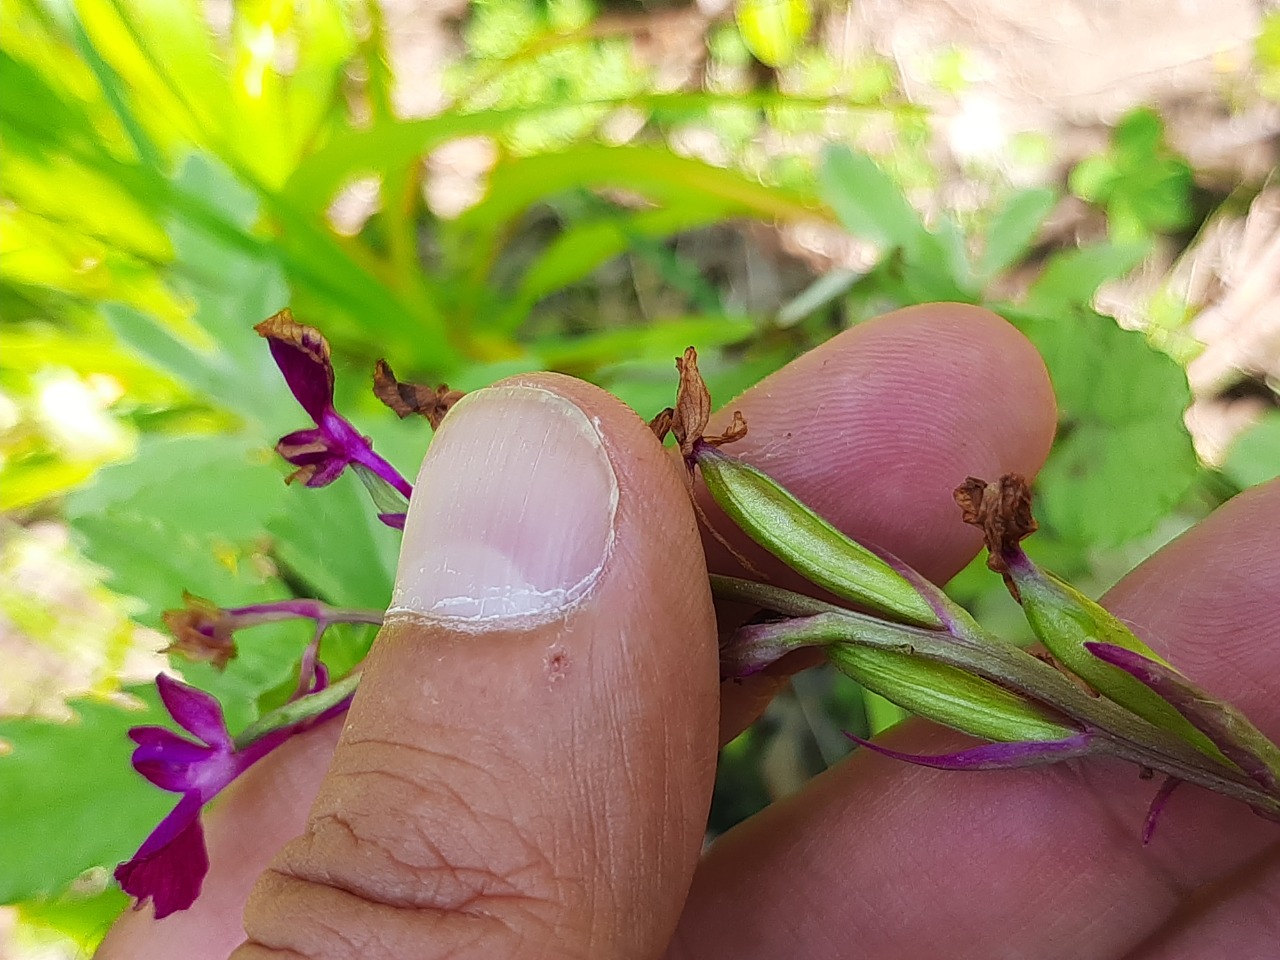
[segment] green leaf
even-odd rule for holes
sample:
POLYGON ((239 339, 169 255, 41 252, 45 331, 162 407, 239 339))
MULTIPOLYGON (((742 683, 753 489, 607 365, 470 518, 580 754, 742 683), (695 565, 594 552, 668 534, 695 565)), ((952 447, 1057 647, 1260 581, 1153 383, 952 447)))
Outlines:
POLYGON ((118 338, 147 360, 198 393, 212 400, 230 400, 234 405, 239 398, 228 380, 235 376, 226 368, 223 360, 215 354, 203 353, 181 340, 156 319, 127 304, 108 303, 101 306, 102 315, 118 338))
POLYGON ((1051 314, 1058 312, 1065 305, 1090 305, 1099 286, 1106 282, 1126 276, 1143 260, 1149 251, 1149 244, 1143 243, 1120 244, 1102 243, 1054 254, 1028 291, 1022 306, 1027 312, 1051 314))
POLYGON ((1173 360, 1153 347, 1141 332, 1121 329, 1114 319, 1089 310, 1075 311, 1068 309, 1055 314, 1031 318, 1014 316, 1014 321, 1039 349, 1048 367, 1064 423, 1093 420, 1107 426, 1123 426, 1136 421, 1162 419, 1179 423, 1191 397, 1184 370, 1173 360))
POLYGON ((65 460, 52 455, 27 457, 15 462, 6 462, 3 467, 3 482, 0 486, 0 511, 16 510, 36 504, 74 489, 89 479, 101 464, 95 460, 65 460))
POLYGON ((174 805, 175 797, 148 784, 129 764, 133 745, 126 735, 129 727, 160 722, 163 715, 152 687, 130 691, 143 700, 146 710, 128 710, 90 698, 70 703, 76 715, 69 721, 23 718, 0 718, 0 739, 8 743, 9 753, 0 755, 0 847, 4 852, 4 869, 0 871, 0 903, 13 903, 57 894, 87 868, 111 868, 131 856, 144 837, 174 805))
MULTIPOLYGON (((595 381, 619 398, 647 421, 671 403, 672 359, 679 350, 648 360, 629 360, 603 368, 596 374, 595 381)), ((727 362, 710 353, 699 355, 700 369, 711 393, 720 406, 730 406, 733 398, 779 369, 795 357, 795 350, 787 345, 776 345, 767 350, 756 348, 743 357, 727 362)), ((690 344, 701 347, 705 341, 696 339, 684 342, 679 349, 690 344)))
POLYGON ((851 270, 837 268, 820 276, 778 310, 774 323, 784 329, 795 325, 808 316, 845 295, 863 275, 851 270))
POLYGON ((739 0, 736 9, 736 17, 742 39, 758 60, 771 67, 782 67, 793 60, 812 24, 812 11, 808 0, 739 0))
POLYGON ((1091 311, 1060 308, 1054 315, 1029 315, 1017 309, 1004 312, 1031 339, 1044 358, 1058 399, 1061 422, 1059 438, 1037 482, 1039 518, 1059 536, 1082 545, 1113 546, 1147 533, 1184 496, 1200 467, 1182 416, 1191 399, 1184 371, 1172 359, 1153 348, 1140 332, 1121 329, 1114 320, 1091 311))
POLYGON ((92 956, 114 922, 129 906, 130 899, 119 887, 111 886, 99 893, 88 895, 75 891, 54 899, 43 899, 16 903, 20 926, 41 933, 48 930, 60 937, 71 939, 80 952, 76 956, 92 956))
POLYGON ((632 215, 618 214, 613 219, 575 224, 558 236, 529 267, 522 278, 513 311, 522 317, 537 302, 562 288, 586 278, 593 270, 629 249, 638 238, 655 239, 717 222, 725 216, 726 206, 709 204, 701 208, 689 208, 682 205, 632 215))
POLYGON ((915 249, 901 253, 901 262, 893 265, 897 268, 904 303, 926 303, 940 301, 972 302, 976 295, 963 237, 954 221, 944 217, 937 233, 925 232, 915 249))
POLYGON ((792 221, 812 218, 816 213, 812 199, 800 193, 769 186, 736 172, 677 155, 664 148, 586 144, 555 153, 515 159, 499 164, 491 174, 488 198, 458 219, 461 225, 492 230, 505 224, 539 200, 572 189, 607 186, 624 187, 644 193, 651 200, 666 204, 686 204, 696 208, 719 208, 729 213, 792 221))
MULTIPOLYGON (((569 265, 561 260, 549 278, 546 264, 537 265, 532 284, 512 307, 500 284, 494 284, 488 265, 495 262, 515 220, 532 205, 562 193, 611 186, 633 190, 679 214, 652 215, 638 221, 642 232, 626 235, 627 218, 615 220, 629 246, 643 246, 642 240, 683 223, 691 225, 733 215, 790 221, 810 219, 816 214, 808 196, 765 185, 735 172, 679 156, 661 147, 612 147, 585 143, 556 153, 513 159, 499 164, 491 174, 487 198, 457 219, 449 230, 448 248, 471 267, 457 296, 460 315, 510 336, 525 318, 530 297, 549 291, 548 284, 569 265)), ((578 240, 555 253, 577 258, 577 271, 585 264, 578 240)), ((602 240, 601 254, 617 250, 618 234, 602 240)))
MULTIPOLYGON (((67 507, 68 519, 87 558, 105 569, 112 589, 141 601, 133 616, 143 624, 159 628, 161 611, 180 605, 183 589, 208 598, 224 607, 287 598, 287 587, 273 576, 265 553, 268 520, 281 512, 286 489, 277 472, 249 458, 255 446, 238 437, 196 438, 146 442, 134 461, 103 469, 93 484, 71 497, 67 507)), ((304 624, 284 623, 253 628, 238 645, 239 654, 222 673, 207 665, 176 661, 187 679, 220 698, 232 729, 251 718, 256 697, 288 676, 308 638, 304 624)))
POLYGON ((1113 160, 1105 154, 1099 154, 1086 158, 1070 171, 1068 182, 1071 191, 1081 198, 1096 203, 1106 203, 1120 174, 1113 160))
POLYGON ((1242 433, 1231 445, 1222 471, 1243 488, 1265 483, 1280 476, 1280 411, 1271 410, 1259 421, 1242 433))
MULTIPOLYGON (((236 388, 253 388, 242 405, 262 405, 288 396, 282 380, 253 325, 289 305, 290 294, 281 269, 268 253, 255 256, 177 215, 167 225, 177 255, 171 280, 180 292, 197 303, 195 320, 223 351, 228 374, 238 373, 236 388)), ((196 153, 184 163, 176 182, 177 189, 218 210, 236 227, 248 232, 257 220, 256 198, 226 170, 205 156, 196 153)))
POLYGON ((909 256, 918 253, 927 233, 919 217, 896 184, 868 156, 854 153, 844 146, 830 146, 824 152, 820 180, 822 197, 834 211, 840 222, 849 232, 889 248, 901 248, 909 256))
POLYGON ((384 609, 389 602, 400 545, 400 533, 379 522, 359 484, 346 477, 327 487, 312 490, 296 484, 287 488, 282 513, 268 520, 265 528, 277 538, 273 552, 289 572, 306 586, 305 592, 335 606, 384 609))
POLYGON ((1111 145, 1105 153, 1085 159, 1070 173, 1069 184, 1073 192, 1085 199, 1106 207, 1110 220, 1109 228, 1113 239, 1140 242, 1154 232, 1169 232, 1186 227, 1192 218, 1191 198, 1193 175, 1190 165, 1166 142, 1163 119, 1149 108, 1138 108, 1123 117, 1112 132, 1111 145))
MULTIPOLYGON (((279 265, 268 256, 255 254, 187 218, 174 215, 167 224, 176 259, 166 276, 177 294, 197 304, 193 322, 208 342, 197 345, 185 340, 160 321, 127 305, 105 304, 102 312, 122 341, 206 397, 243 416, 248 423, 262 425, 264 434, 284 432, 300 413, 253 324, 289 304, 289 291, 279 265)), ((216 163, 197 153, 186 161, 174 185, 184 196, 219 210, 226 227, 247 232, 258 217, 256 198, 216 163)))
MULTIPOLYGON (((468 112, 449 112, 424 120, 378 123, 364 127, 351 124, 334 131, 326 143, 300 163, 284 189, 282 199, 293 208, 303 210, 327 207, 341 187, 364 175, 386 176, 451 140, 476 135, 498 135, 517 121, 538 122, 542 116, 566 109, 565 101, 557 99, 555 103, 468 112)), ((829 98, 805 99, 767 91, 752 93, 643 93, 579 101, 584 106, 627 107, 672 116, 699 115, 716 106, 762 106, 790 103, 815 108, 839 105, 829 98)), ((604 150, 633 148, 597 147, 604 150)))
POLYGON ((1055 447, 1038 479, 1040 519, 1053 531, 1076 542, 1099 547, 1115 546, 1152 531, 1158 520, 1179 504, 1195 478, 1199 466, 1191 439, 1179 421, 1158 416, 1122 425, 1087 423, 1075 427, 1055 447))
POLYGON ((1047 187, 1019 191, 1010 196, 993 218, 987 230, 982 253, 976 265, 976 273, 983 282, 989 281, 1022 259, 1032 244, 1045 219, 1058 201, 1056 193, 1047 187))
MULTIPOLYGON (((269 453, 252 440, 234 436, 150 439, 142 444, 134 460, 109 467, 99 473, 94 483, 75 494, 69 501, 65 512, 72 525, 108 514, 131 515, 165 526, 178 525, 192 537, 219 538, 227 542, 243 541, 262 535, 265 519, 280 512, 287 489, 278 472, 270 467, 269 453)), ((135 596, 146 597, 147 591, 126 591, 135 596)))
POLYGON ((98 145, 100 132, 96 130, 94 121, 79 103, 64 96, 31 64, 16 58, 7 50, 0 50, 0 89, 23 91, 21 96, 0 97, 0 124, 8 133, 18 129, 35 138, 43 138, 49 147, 64 147, 73 143, 90 147, 98 145))
POLYGON ((549 338, 531 343, 530 350, 546 368, 564 372, 591 371, 603 365, 624 360, 638 361, 657 359, 669 365, 690 344, 705 350, 742 341, 756 332, 757 325, 749 319, 724 317, 690 317, 680 321, 662 321, 626 329, 600 331, 573 339, 549 338))

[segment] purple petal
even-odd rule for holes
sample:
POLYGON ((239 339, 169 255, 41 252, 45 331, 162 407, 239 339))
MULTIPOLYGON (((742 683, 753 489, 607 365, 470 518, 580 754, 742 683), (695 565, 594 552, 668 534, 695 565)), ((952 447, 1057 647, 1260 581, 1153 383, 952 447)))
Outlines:
POLYGON ((201 804, 197 796, 187 794, 147 838, 131 860, 118 866, 114 875, 126 892, 136 898, 139 904, 151 898, 156 920, 189 907, 199 894, 208 866, 208 858, 199 817, 201 804))
POLYGON ((221 755, 206 749, 203 756, 190 760, 177 760, 168 758, 140 757, 135 753, 132 763, 136 771, 154 785, 170 792, 179 793, 200 792, 202 783, 207 779, 208 765, 221 755))
MULTIPOLYGON (((163 700, 177 721, 192 733, 213 743, 211 747, 193 743, 162 727, 138 727, 129 732, 138 745, 133 756, 134 767, 152 783, 164 789, 182 793, 181 801, 147 838, 132 859, 118 867, 115 874, 125 891, 141 902, 151 898, 157 919, 190 907, 199 894, 209 864, 199 817, 202 807, 252 765, 293 736, 349 708, 350 696, 314 719, 269 734, 237 752, 226 731, 218 704, 211 696, 162 674, 156 679, 163 700)), ((312 693, 328 685, 328 670, 316 659, 307 678, 312 693)))
POLYGON ((301 464, 310 463, 330 455, 326 434, 320 428, 308 428, 288 433, 277 442, 276 449, 288 462, 301 464))
POLYGON ((1183 782, 1169 775, 1163 782, 1151 801, 1142 831, 1141 840, 1143 846, 1148 845, 1153 836, 1159 818, 1165 808, 1170 797, 1176 788, 1183 782))
POLYGON ((332 456, 318 464, 316 469, 305 479, 305 486, 312 488, 317 488, 329 485, 339 477, 349 464, 348 460, 339 456, 332 456))
POLYGON ((178 749, 179 744, 198 750, 206 750, 207 748, 194 744, 167 728, 156 726, 144 726, 130 729, 127 734, 140 748, 146 748, 150 750, 162 751, 170 749, 178 749))
POLYGON ((404 530, 407 513, 381 513, 377 515, 377 519, 387 526, 399 530, 404 530))
POLYGON ((1268 790, 1275 790, 1280 784, 1280 750, 1233 706, 1212 697, 1192 684, 1173 668, 1123 647, 1107 643, 1086 642, 1085 647, 1093 656, 1130 674, 1166 701, 1207 738, 1234 764, 1268 790))
POLYGON ((213 748, 190 742, 165 729, 152 727, 131 729, 128 734, 139 744, 132 756, 132 764, 137 772, 159 788, 173 792, 184 793, 196 788, 200 767, 218 754, 213 748))
POLYGON ((290 390, 304 410, 317 422, 333 401, 334 377, 328 344, 316 329, 295 322, 291 316, 277 315, 256 328, 268 341, 270 351, 290 390))
MULTIPOLYGON (((323 487, 333 482, 352 463, 362 464, 407 499, 412 491, 411 485, 385 460, 373 451, 371 441, 333 409, 334 375, 328 343, 318 331, 295 321, 287 308, 257 325, 254 329, 267 340, 273 358, 295 397, 317 426, 292 432, 278 441, 276 449, 283 458, 300 468, 289 478, 290 482, 300 480, 310 487, 323 487)), ((395 512, 379 505, 380 512, 395 512)))
POLYGON ((1093 746, 1093 737, 1083 733, 1058 741, 1035 741, 1008 743, 990 743, 944 755, 921 755, 902 753, 846 732, 851 740, 878 753, 900 761, 943 770, 987 770, 1010 769, 1055 762, 1089 754, 1093 746))
POLYGON ((231 748, 231 738, 226 728, 219 703, 213 696, 161 673, 156 681, 162 701, 173 718, 181 727, 211 746, 231 748))

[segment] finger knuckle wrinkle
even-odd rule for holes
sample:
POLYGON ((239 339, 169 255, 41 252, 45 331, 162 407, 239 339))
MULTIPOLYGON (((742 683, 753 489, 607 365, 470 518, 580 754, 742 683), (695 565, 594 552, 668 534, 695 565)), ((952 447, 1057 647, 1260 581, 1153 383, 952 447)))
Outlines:
POLYGON ((315 933, 314 952, 300 951, 306 957, 487 956, 500 943, 537 942, 551 937, 575 888, 558 877, 551 861, 522 825, 514 820, 502 790, 495 789, 490 773, 452 756, 430 765, 417 752, 404 763, 382 763, 342 770, 318 800, 305 833, 285 847, 260 885, 270 886, 276 904, 290 903, 289 910, 273 909, 256 943, 295 950, 308 924, 315 933), (466 946, 470 943, 485 944, 477 953, 466 946), (415 946, 407 954, 399 949, 411 941, 415 946), (435 952, 423 953, 425 943, 435 952))

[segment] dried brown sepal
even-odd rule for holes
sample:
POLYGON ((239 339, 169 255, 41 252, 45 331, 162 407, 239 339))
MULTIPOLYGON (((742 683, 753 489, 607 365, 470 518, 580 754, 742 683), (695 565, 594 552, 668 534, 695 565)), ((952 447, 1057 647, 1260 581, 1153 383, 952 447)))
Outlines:
POLYGON ((735 411, 730 425, 722 434, 706 437, 705 431, 711 415, 711 396, 698 368, 696 349, 690 345, 675 362, 679 376, 675 406, 662 411, 650 423, 651 428, 661 441, 669 431, 674 436, 683 456, 688 462, 692 458, 696 444, 701 441, 713 446, 720 446, 741 439, 747 433, 747 425, 740 412, 735 411))
POLYGON ((731 422, 724 432, 716 436, 702 438, 704 442, 712 446, 721 446, 741 439, 747 434, 747 425, 745 419, 739 411, 734 411, 731 422))
POLYGON ((437 430, 448 411, 464 395, 463 391, 451 390, 446 383, 434 388, 424 385, 398 381, 392 369, 384 359, 379 359, 375 366, 373 381, 374 395, 402 419, 414 414, 423 416, 437 430))
POLYGON ((671 431, 674 415, 674 408, 668 407, 662 410, 653 418, 649 422, 648 426, 661 443, 671 431))
POLYGON ((210 601, 183 591, 183 608, 167 610, 162 613, 162 619, 174 641, 161 652, 177 654, 191 661, 210 663, 221 671, 237 653, 233 637, 234 622, 226 611, 210 601))
POLYGON ((1031 512, 1031 492, 1027 481, 1019 474, 1006 474, 993 484, 970 476, 952 494, 962 511, 963 521, 982 529, 989 553, 987 564, 991 570, 1004 574, 1008 572, 1004 553, 1016 547, 1020 541, 1035 531, 1038 525, 1031 512))

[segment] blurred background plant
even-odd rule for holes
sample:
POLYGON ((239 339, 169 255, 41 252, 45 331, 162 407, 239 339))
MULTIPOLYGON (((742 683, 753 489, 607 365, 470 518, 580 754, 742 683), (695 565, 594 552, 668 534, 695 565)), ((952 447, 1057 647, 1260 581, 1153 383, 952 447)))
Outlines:
MULTIPOLYGON (((373 358, 386 356, 401 376, 471 389, 524 369, 555 369, 601 382, 648 417, 670 399, 674 355, 696 343, 714 395, 723 400, 837 331, 894 307, 941 299, 987 304, 1017 324, 1043 352, 1061 402, 1060 438, 1037 486, 1043 530, 1030 544, 1038 559, 1095 594, 1234 492, 1280 474, 1280 194, 1270 181, 1280 123, 1280 18, 1241 0, 1167 6, 1147 0, 1049 28, 1022 2, 986 0, 970 19, 949 5, 755 0, 597 5, 589 0, 311 0, 0 0, 0 337, 0 904, 0 953, 55 957, 90 950, 125 899, 108 881, 168 803, 129 769, 126 728, 153 720, 159 617, 187 589, 229 605, 306 594, 343 606, 381 606, 387 599, 398 538, 373 520, 351 478, 318 492, 285 487, 270 444, 302 421, 251 325, 287 304, 334 342, 340 406, 406 472, 423 453, 430 431, 385 416, 366 389, 373 358)), ((726 748, 710 828, 719 832, 847 752, 840 730, 877 731, 901 719, 900 710, 821 669, 799 676, 762 722, 726 748)), ((307 633, 290 624, 256 629, 226 672, 175 661, 174 669, 222 698, 234 729, 279 697, 307 633)), ((998 581, 973 564, 949 588, 999 633, 1025 640, 1025 629, 998 581)), ((339 671, 362 656, 372 631, 346 627, 326 650, 339 671)))

